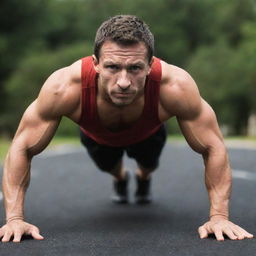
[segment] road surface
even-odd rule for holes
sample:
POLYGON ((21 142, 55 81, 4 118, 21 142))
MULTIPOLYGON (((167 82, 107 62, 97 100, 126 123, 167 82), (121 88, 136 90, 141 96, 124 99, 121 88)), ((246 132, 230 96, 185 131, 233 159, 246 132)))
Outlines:
MULTIPOLYGON (((127 205, 115 205, 109 201, 112 190, 112 178, 107 174, 99 171, 89 158, 86 151, 82 147, 76 146, 67 146, 54 150, 47 151, 34 158, 32 166, 32 176, 26 199, 26 219, 39 227, 46 240, 38 241, 26 238, 20 244, 10 243, 0 243, 0 256, 47 255, 52 256, 81 255, 128 256, 157 255, 161 256, 170 255, 180 256, 217 255, 255 255, 256 247, 256 239, 237 241, 226 240, 218 243, 213 237, 204 240, 198 239, 197 228, 207 220, 209 203, 204 183, 203 164, 200 155, 194 152, 185 144, 174 144, 168 143, 163 152, 159 169, 154 173, 152 187, 154 202, 150 205, 138 206, 133 203, 133 197, 135 189, 135 182, 132 178, 130 185, 130 197, 131 203, 127 205)), ((230 149, 229 152, 234 176, 231 206, 231 219, 256 236, 256 150, 242 149, 230 149)), ((136 164, 131 160, 126 158, 125 163, 128 168, 134 170, 136 164)), ((1 197, 0 220, 4 223, 3 205, 1 197)))

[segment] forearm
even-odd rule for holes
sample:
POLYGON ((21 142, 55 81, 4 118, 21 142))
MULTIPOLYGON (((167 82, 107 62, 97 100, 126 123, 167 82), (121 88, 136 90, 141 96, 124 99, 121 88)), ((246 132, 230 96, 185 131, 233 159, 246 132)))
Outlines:
POLYGON ((6 215, 6 219, 9 220, 18 218, 23 219, 24 217, 24 205, 25 193, 30 181, 30 166, 31 160, 28 156, 24 150, 19 150, 14 146, 10 148, 10 149, 7 155, 4 166, 3 181, 2 186, 3 184, 3 189, 4 203, 6 215))
POLYGON ((209 196, 210 204, 210 216, 218 216, 229 217, 229 202, 231 191, 232 182, 231 171, 229 164, 228 157, 225 148, 224 148, 213 151, 209 151, 204 157, 205 165, 205 181, 209 196))

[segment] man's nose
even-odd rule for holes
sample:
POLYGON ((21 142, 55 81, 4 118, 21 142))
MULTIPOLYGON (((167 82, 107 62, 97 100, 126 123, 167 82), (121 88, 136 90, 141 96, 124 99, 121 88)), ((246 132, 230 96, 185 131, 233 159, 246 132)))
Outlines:
POLYGON ((131 82, 128 76, 127 71, 123 70, 125 71, 122 71, 118 79, 117 84, 122 90, 125 90, 129 88, 131 84, 131 82))

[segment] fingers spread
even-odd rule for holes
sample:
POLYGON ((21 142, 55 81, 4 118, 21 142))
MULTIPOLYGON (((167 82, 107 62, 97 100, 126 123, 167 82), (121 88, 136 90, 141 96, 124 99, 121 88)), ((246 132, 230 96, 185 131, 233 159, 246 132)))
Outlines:
POLYGON ((252 234, 247 232, 246 231, 245 238, 253 238, 255 236, 252 234))
POLYGON ((31 233, 31 234, 34 239, 38 240, 42 240, 45 238, 42 236, 38 233, 34 231, 31 233))
POLYGON ((29 233, 34 239, 39 240, 43 240, 44 238, 44 237, 40 235, 40 231, 37 227, 33 226, 30 230, 29 233))
POLYGON ((247 231, 240 227, 236 225, 235 224, 234 231, 234 232, 237 236, 239 240, 241 240, 245 238, 253 238, 253 234, 248 233, 247 231))
POLYGON ((200 226, 198 230, 199 235, 201 239, 207 238, 208 237, 208 233, 206 228, 204 226, 200 226))
POLYGON ((22 233, 20 231, 16 231, 14 234, 14 237, 13 242, 20 242, 21 241, 22 233))
POLYGON ((4 231, 2 227, 0 230, 0 237, 1 239, 4 235, 4 231))
POLYGON ((232 240, 237 240, 238 238, 238 236, 234 233, 236 232, 229 227, 227 227, 223 229, 224 233, 232 240))
POLYGON ((2 242, 9 242, 13 235, 13 238, 14 236, 13 242, 20 242, 23 234, 27 234, 32 236, 33 238, 37 240, 41 240, 45 238, 44 237, 40 235, 40 233, 39 229, 35 226, 25 222, 21 222, 17 223, 14 221, 13 221, 0 228, 0 238, 3 237, 2 240, 2 242))
POLYGON ((220 241, 224 241, 224 237, 221 229, 220 228, 216 228, 213 230, 217 240, 220 241))
POLYGON ((6 231, 3 237, 2 242, 9 242, 11 238, 12 234, 12 232, 10 232, 6 231))

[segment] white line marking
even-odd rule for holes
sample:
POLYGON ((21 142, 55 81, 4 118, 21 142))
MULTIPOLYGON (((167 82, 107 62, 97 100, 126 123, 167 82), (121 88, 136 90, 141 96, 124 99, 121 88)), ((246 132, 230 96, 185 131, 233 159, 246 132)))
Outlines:
POLYGON ((256 181, 256 173, 247 171, 245 170, 241 170, 233 169, 232 172, 233 179, 234 178, 247 180, 256 181))
POLYGON ((0 194, 0 202, 3 198, 3 195, 1 191, 0 194))

